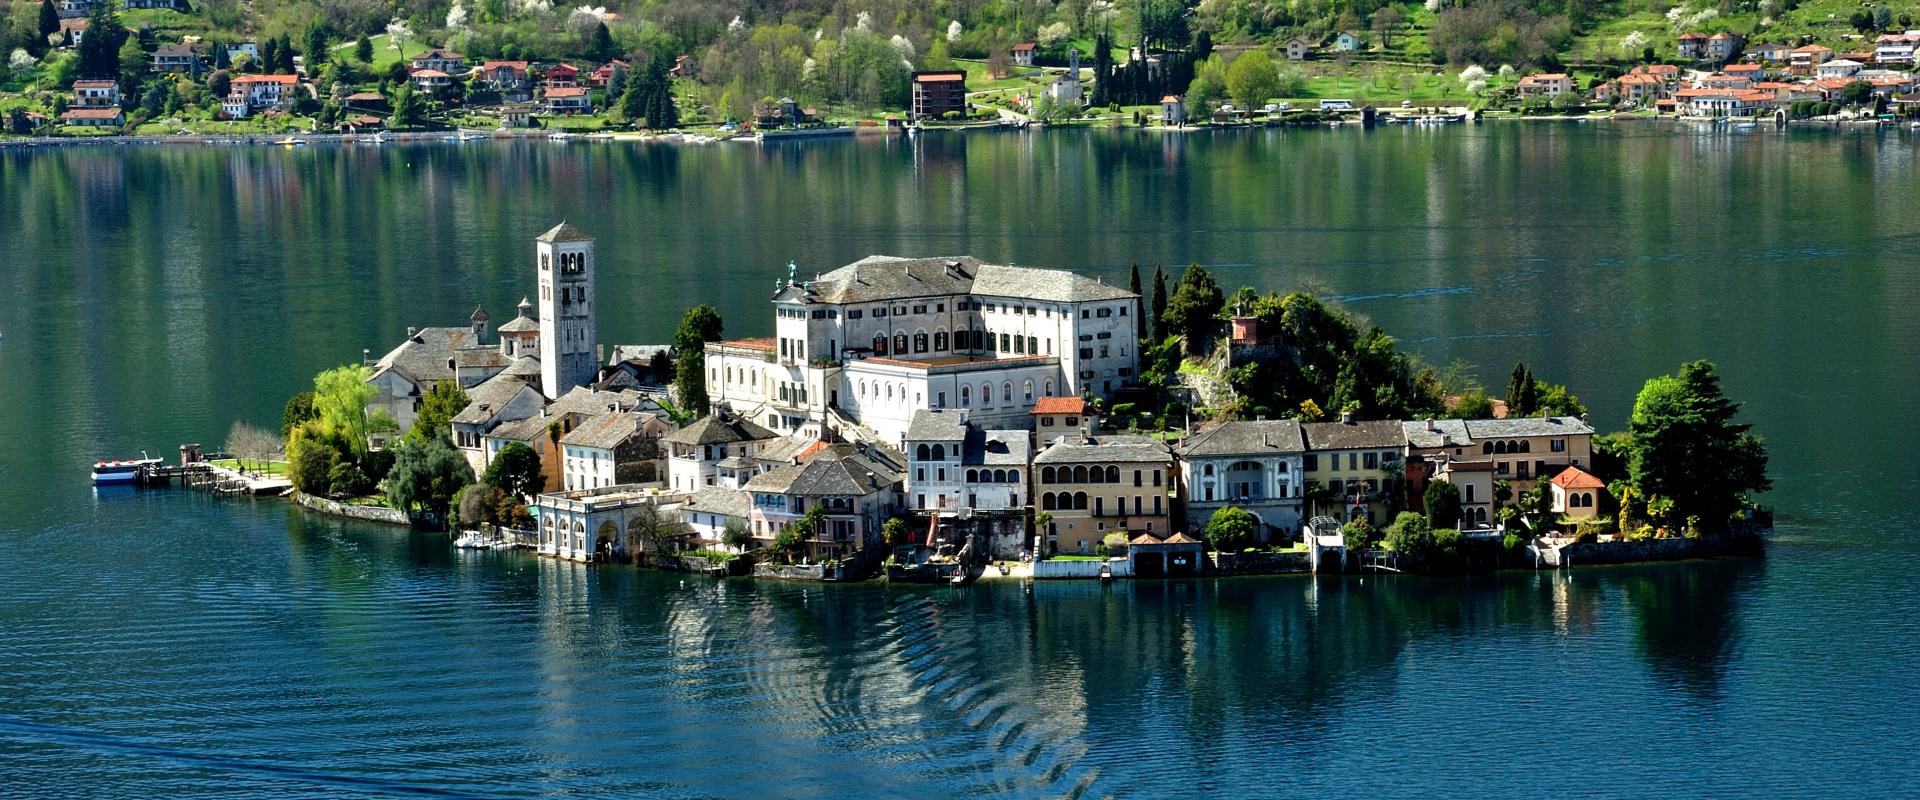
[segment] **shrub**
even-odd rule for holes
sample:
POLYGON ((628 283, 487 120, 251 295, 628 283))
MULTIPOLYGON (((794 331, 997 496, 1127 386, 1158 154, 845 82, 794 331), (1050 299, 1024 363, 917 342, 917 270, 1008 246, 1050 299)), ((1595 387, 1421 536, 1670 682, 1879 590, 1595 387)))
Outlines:
POLYGON ((1512 533, 1507 533, 1502 540, 1502 545, 1503 549, 1509 552, 1516 552, 1521 549, 1524 543, 1519 535, 1512 533))
POLYGON ((1125 532, 1116 532, 1107 535, 1102 541, 1103 547, 1107 555, 1114 557, 1125 556, 1128 545, 1128 538, 1125 532))
POLYGON ((1215 512, 1208 522, 1205 531, 1205 536, 1217 551, 1236 552, 1252 546, 1256 537, 1256 527, 1255 516, 1237 506, 1227 506, 1215 512))

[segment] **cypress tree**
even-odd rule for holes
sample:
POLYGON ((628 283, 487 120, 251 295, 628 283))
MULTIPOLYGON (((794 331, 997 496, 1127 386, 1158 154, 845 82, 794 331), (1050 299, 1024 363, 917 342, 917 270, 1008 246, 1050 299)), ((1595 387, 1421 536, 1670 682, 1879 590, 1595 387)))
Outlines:
POLYGON ((1524 362, 1518 362, 1513 368, 1504 398, 1508 405, 1510 412, 1520 413, 1519 405, 1530 372, 1524 362))
POLYGON ((47 37, 60 31, 60 23, 57 11, 52 0, 43 0, 39 12, 38 25, 40 36, 40 45, 45 46, 47 37))
POLYGON ((1161 266, 1156 265, 1151 303, 1151 310, 1153 338, 1155 342, 1164 341, 1168 334, 1165 321, 1165 314, 1167 306, 1167 295, 1165 274, 1161 266))
MULTIPOLYGON (((1134 295, 1144 297, 1141 278, 1138 264, 1135 262, 1130 266, 1129 289, 1134 295)), ((1136 318, 1136 338, 1143 341, 1146 339, 1148 332, 1147 321, 1143 313, 1136 318)))
POLYGON ((355 48, 355 59, 363 63, 370 63, 373 58, 373 47, 369 37, 363 34, 356 43, 355 48))
POLYGON ((322 26, 315 25, 308 28, 305 33, 303 54, 305 58, 305 63, 310 75, 314 73, 319 65, 327 61, 329 38, 327 32, 322 26))

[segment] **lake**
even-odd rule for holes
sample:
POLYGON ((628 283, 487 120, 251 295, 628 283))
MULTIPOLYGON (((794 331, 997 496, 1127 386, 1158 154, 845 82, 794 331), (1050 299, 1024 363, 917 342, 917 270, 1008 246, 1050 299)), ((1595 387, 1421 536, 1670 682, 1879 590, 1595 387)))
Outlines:
POLYGON ((1628 123, 1148 134, 1106 131, 974 134, 760 146, 520 142, 287 148, 187 146, 0 149, 0 156, 0 655, 0 796, 1051 797, 1482 795, 1486 796, 1911 795, 1918 785, 1920 583, 1905 569, 1920 553, 1920 398, 1911 388, 1920 360, 1920 169, 1911 132, 1741 134, 1628 123), (1123 283, 1129 266, 1208 264, 1224 286, 1318 290, 1382 326, 1429 363, 1466 365, 1498 392, 1515 360, 1581 396, 1603 431, 1621 427, 1642 380, 1709 357, 1771 448, 1779 522, 1768 557, 1448 579, 1274 577, 1127 584, 985 582, 967 589, 757 584, 448 549, 446 539, 307 515, 283 503, 89 488, 91 460, 219 440, 237 418, 268 425, 317 370, 386 350, 411 326, 460 324, 477 304, 502 321, 532 288, 532 238, 563 218, 598 236, 602 341, 664 343, 685 306, 713 302, 733 336, 771 334, 769 296, 791 261, 803 277, 873 254, 948 255, 1081 270, 1123 283))

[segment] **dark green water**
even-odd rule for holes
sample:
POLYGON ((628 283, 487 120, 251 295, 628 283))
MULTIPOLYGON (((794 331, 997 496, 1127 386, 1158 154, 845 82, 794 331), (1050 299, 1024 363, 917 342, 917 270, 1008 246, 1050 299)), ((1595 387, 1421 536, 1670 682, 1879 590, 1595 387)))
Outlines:
POLYGON ((1590 125, 1144 137, 1070 132, 774 147, 565 144, 272 148, 106 148, 0 153, 0 675, 0 796, 1036 796, 1421 796, 1913 795, 1920 724, 1920 585, 1907 566, 1920 552, 1920 404, 1910 386, 1920 363, 1918 137, 1907 135, 1699 135, 1683 129, 1590 125), (685 305, 714 301, 738 336, 770 332, 765 297, 788 261, 822 272, 870 253, 947 254, 1089 270, 1123 282, 1127 262, 1212 265, 1226 284, 1317 288, 1376 320, 1432 362, 1468 361, 1495 385, 1519 358, 1588 401, 1601 428, 1619 426, 1642 379, 1692 357, 1712 358, 1772 446, 1781 522, 1769 558, 1453 580, 1276 578, 1183 583, 983 585, 965 591, 727 583, 449 550, 442 540, 304 516, 278 503, 212 500, 182 492, 92 493, 84 471, 93 458, 218 439, 234 418, 267 423, 317 369, 383 349, 410 325, 453 324, 482 302, 500 318, 529 289, 530 238, 563 216, 599 235, 603 340, 663 342, 685 305))

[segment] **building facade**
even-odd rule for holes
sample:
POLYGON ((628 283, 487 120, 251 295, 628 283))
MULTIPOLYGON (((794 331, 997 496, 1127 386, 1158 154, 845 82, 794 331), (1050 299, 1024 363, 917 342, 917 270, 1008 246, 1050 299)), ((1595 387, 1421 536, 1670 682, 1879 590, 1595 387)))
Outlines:
POLYGON ((595 340, 595 240, 573 225, 563 222, 536 238, 538 269, 539 343, 543 390, 549 398, 557 398, 572 388, 592 383, 598 370, 595 340))
POLYGON ((1262 525, 1257 538, 1265 542, 1293 542, 1303 526, 1305 440, 1298 422, 1290 420, 1228 422, 1212 427, 1182 442, 1177 451, 1186 511, 1187 531, 1201 532, 1216 511, 1233 505, 1252 513, 1262 525))
POLYGON ((1303 467, 1310 493, 1317 494, 1316 507, 1306 510, 1307 516, 1328 515, 1347 521, 1364 518, 1376 525, 1385 524, 1388 510, 1395 505, 1394 493, 1402 491, 1406 440, 1401 421, 1348 421, 1302 424, 1307 451, 1303 458, 1303 467))
POLYGON ((1163 535, 1171 531, 1170 514, 1177 477, 1172 451, 1160 440, 1145 436, 1061 437, 1043 446, 1033 459, 1035 512, 1052 515, 1049 523, 1036 532, 1039 553, 1094 555, 1105 537, 1114 533, 1163 535))

